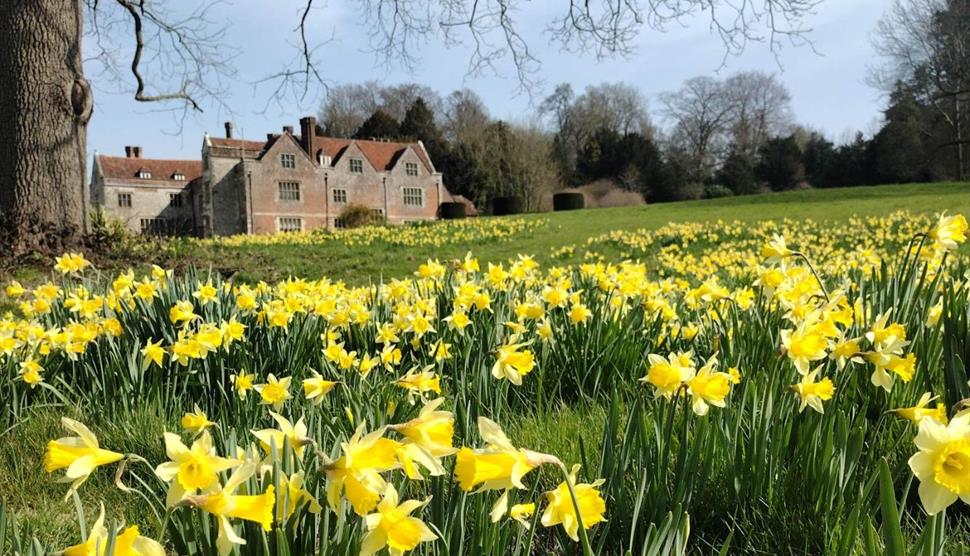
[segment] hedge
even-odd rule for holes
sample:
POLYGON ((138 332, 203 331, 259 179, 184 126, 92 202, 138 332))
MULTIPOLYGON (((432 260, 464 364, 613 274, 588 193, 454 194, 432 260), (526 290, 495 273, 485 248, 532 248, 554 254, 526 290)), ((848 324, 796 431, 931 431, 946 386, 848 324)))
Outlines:
POLYGON ((562 211, 582 209, 585 207, 585 199, 583 194, 578 192, 561 192, 553 195, 553 207, 555 211, 562 211))
POLYGON ((466 214, 466 208, 465 204, 458 202, 441 202, 439 209, 439 214, 442 219, 458 219, 465 218, 466 214))
POLYGON ((524 201, 521 197, 513 196, 508 196, 504 197, 497 197, 492 200, 492 213, 495 215, 504 215, 519 214, 525 212, 525 205, 524 201))

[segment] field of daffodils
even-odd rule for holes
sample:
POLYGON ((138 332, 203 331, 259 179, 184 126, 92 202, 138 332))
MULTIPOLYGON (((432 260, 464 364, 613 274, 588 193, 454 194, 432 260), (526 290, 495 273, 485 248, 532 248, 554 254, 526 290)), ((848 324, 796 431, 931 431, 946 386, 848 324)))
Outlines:
MULTIPOLYGON (((0 553, 32 555, 347 555, 714 554, 949 555, 970 552, 970 265, 961 246, 968 234, 965 216, 897 214, 838 222, 784 221, 672 224, 657 230, 607 233, 551 254, 589 253, 586 264, 543 266, 526 253, 508 261, 428 260, 410 276, 364 287, 296 277, 277 283, 235 283, 199 270, 176 274, 163 268, 105 276, 78 253, 60 256, 48 282, 6 285, 9 312, 0 321, 0 439, 14 443, 39 415, 57 414, 62 431, 17 454, 17 471, 48 482, 46 505, 75 513, 68 531, 43 531, 33 501, 0 499, 0 553), (594 254, 601 244, 619 250, 626 260, 607 260, 594 254)), ((386 237, 409 242, 441 240, 443 230, 428 226, 386 237)), ((364 231, 325 239, 368 245, 390 232, 364 231)), ((496 240, 529 227, 512 221, 494 233, 496 240)))

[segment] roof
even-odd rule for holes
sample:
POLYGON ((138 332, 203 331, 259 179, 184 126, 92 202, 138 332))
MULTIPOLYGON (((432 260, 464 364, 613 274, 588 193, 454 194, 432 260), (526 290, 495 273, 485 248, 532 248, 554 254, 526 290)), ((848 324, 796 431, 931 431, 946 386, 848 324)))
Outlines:
MULTIPOLYGON (((314 139, 314 150, 321 150, 334 161, 338 160, 349 145, 354 142, 373 167, 379 171, 389 171, 410 146, 426 167, 428 171, 432 171, 432 166, 423 148, 417 143, 379 141, 326 137, 317 135, 314 139)), ((209 137, 210 145, 217 148, 212 154, 218 156, 239 156, 238 150, 255 151, 260 155, 267 150, 279 139, 280 135, 274 135, 266 141, 256 141, 237 139, 209 137), (235 149, 235 153, 224 149, 235 149)), ((297 143, 301 143, 301 137, 295 134, 293 138, 297 143)))
POLYGON ((97 156, 99 165, 104 178, 123 180, 138 179, 139 171, 146 170, 151 173, 151 181, 175 181, 173 176, 177 173, 183 174, 186 182, 196 179, 202 175, 202 164, 200 160, 171 160, 136 158, 117 157, 98 154, 97 156))

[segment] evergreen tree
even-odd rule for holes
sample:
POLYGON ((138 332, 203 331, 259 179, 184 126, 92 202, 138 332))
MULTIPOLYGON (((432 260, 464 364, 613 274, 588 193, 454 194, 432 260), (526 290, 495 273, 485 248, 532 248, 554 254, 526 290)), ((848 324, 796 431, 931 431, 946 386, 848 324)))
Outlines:
POLYGON ((378 109, 366 120, 363 123, 353 136, 356 139, 382 139, 395 140, 401 137, 401 132, 400 125, 395 119, 382 109, 378 109))
POLYGON ((725 160, 716 177, 717 181, 730 189, 737 195, 751 194, 758 192, 758 186, 753 165, 749 157, 743 153, 735 150, 732 150, 725 160))
POLYGON ((794 135, 786 137, 776 137, 769 140, 759 149, 759 162, 756 168, 755 175, 761 180, 768 183, 775 190, 781 190, 793 188, 805 179, 805 171, 801 160, 802 154, 794 135))

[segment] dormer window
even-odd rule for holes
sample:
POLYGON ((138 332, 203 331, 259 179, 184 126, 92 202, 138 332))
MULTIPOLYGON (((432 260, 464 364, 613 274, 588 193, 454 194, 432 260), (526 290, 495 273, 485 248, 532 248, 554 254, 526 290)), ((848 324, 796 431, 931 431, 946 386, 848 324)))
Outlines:
POLYGON ((349 169, 351 173, 362 173, 363 169, 362 160, 353 158, 349 160, 349 169))
POLYGON ((409 162, 405 164, 405 168, 406 174, 408 176, 418 176, 418 167, 417 163, 409 162))
POLYGON ((146 169, 143 168, 138 170, 137 177, 140 179, 151 179, 152 175, 150 171, 146 169))
POLYGON ((185 178, 186 179, 184 174, 180 172, 175 172, 173 175, 172 179, 176 181, 185 181, 185 178))

